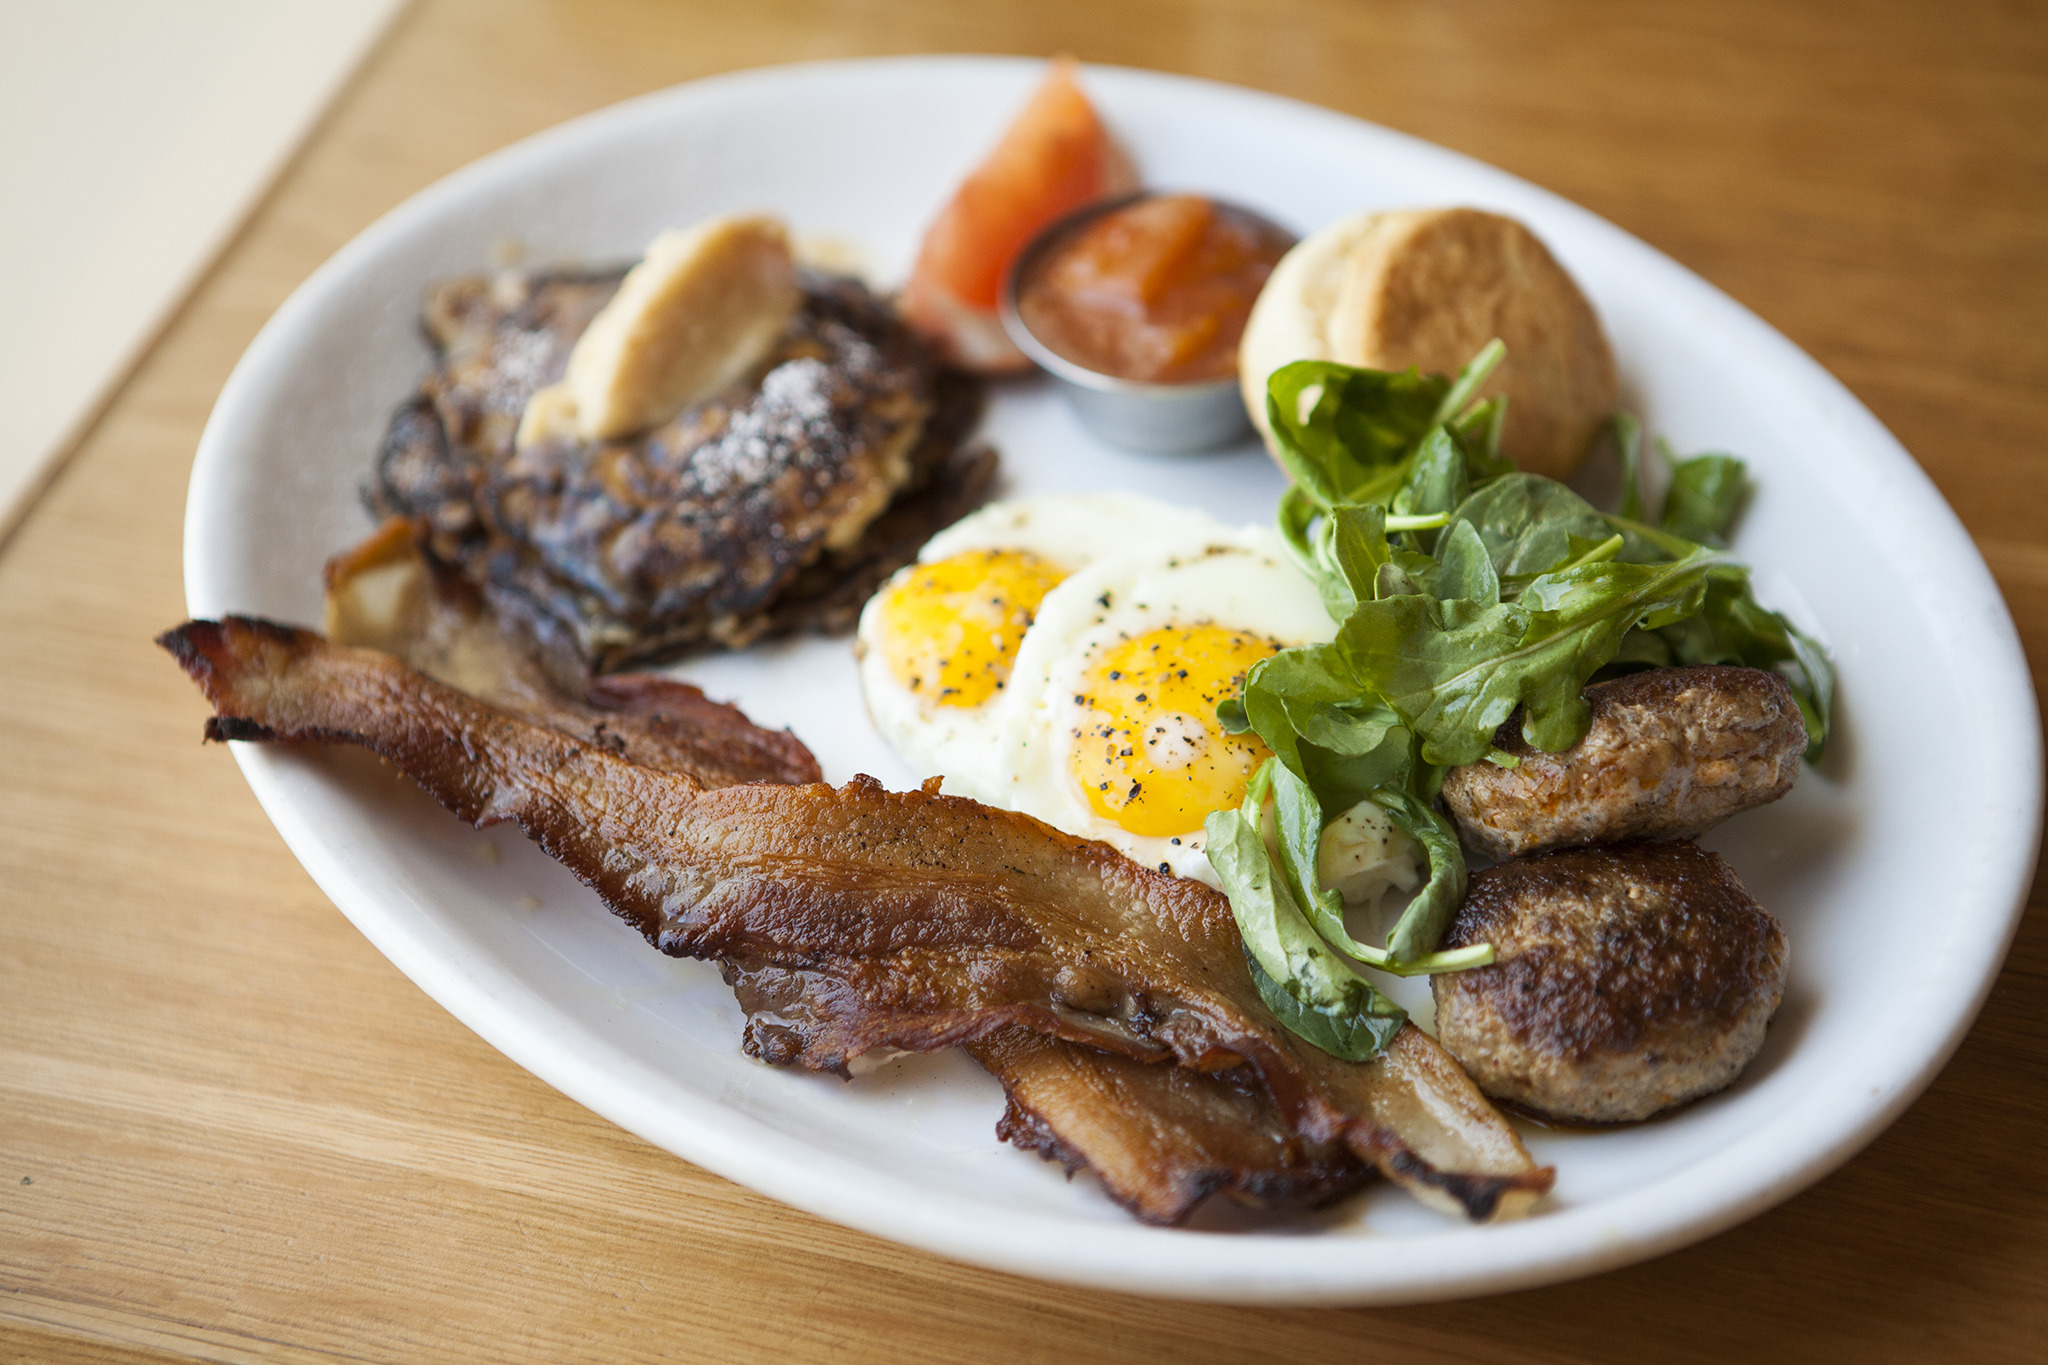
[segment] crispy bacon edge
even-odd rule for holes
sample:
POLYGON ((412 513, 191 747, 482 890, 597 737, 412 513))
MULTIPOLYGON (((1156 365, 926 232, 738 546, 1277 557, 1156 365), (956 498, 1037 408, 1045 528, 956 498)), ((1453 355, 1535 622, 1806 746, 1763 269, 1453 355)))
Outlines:
POLYGON ((1142 869, 1105 846, 1073 839, 1028 818, 928 791, 893 793, 862 777, 844 787, 750 785, 711 790, 685 775, 642 768, 600 746, 500 713, 377 652, 335 648, 314 634, 258 619, 190 622, 159 638, 216 707, 209 739, 305 739, 362 744, 393 762, 450 809, 476 825, 513 820, 666 953, 725 959, 737 969, 793 968, 831 988, 796 1001, 783 1040, 806 1067, 841 1070, 849 1058, 878 1045, 917 1050, 975 1042, 1010 1026, 1203 1071, 1249 1066, 1295 1134, 1310 1142, 1339 1142, 1426 1202, 1479 1221, 1522 1214, 1553 1180, 1451 1060, 1412 1027, 1374 1063, 1349 1065, 1299 1042, 1270 1020, 1247 978, 1226 900, 1209 888, 1142 869))
POLYGON ((1369 1181, 1374 1171, 1344 1144, 1305 1142, 1288 1128, 1256 1077, 1244 1069, 1215 1073, 1138 1062, 1120 1054, 1072 1044, 1020 1029, 996 1032, 965 1047, 970 1056, 1004 1084, 1007 1104, 996 1128, 1000 1138, 1064 1167, 1069 1176, 1085 1166, 1108 1196, 1145 1223, 1177 1226, 1213 1195, 1259 1210, 1333 1203, 1369 1181))
MULTIPOLYGON (((816 781, 820 775, 807 750, 787 732, 754 732, 743 713, 704 700, 700 691, 650 674, 587 678, 580 666, 487 609, 467 581, 439 567, 427 552, 429 527, 415 519, 391 518, 361 543, 330 561, 325 572, 328 643, 376 649, 501 711, 604 745, 640 765, 687 773, 710 788, 746 781, 816 781)), ((1332 1201, 1369 1179, 1373 1171, 1341 1143, 1303 1143, 1288 1130, 1257 1080, 1140 1061, 1015 1028, 967 1046, 968 1054, 1003 1085, 1007 1100, 996 1136, 1073 1172, 1086 1166, 1106 1195, 1147 1224, 1178 1226, 1212 1195, 1260 1209, 1332 1201)), ((763 1056, 756 1034, 768 1023, 757 1012, 749 1031, 750 1051, 763 1056)))

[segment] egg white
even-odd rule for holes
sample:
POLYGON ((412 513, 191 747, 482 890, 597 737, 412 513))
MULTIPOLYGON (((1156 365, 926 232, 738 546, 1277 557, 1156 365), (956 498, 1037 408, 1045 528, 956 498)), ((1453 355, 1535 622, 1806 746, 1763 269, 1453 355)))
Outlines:
POLYGON ((1201 511, 1130 493, 1050 494, 992 502, 936 533, 919 552, 917 561, 927 563, 980 549, 1020 549, 1039 555, 1071 573, 1105 557, 1150 544, 1178 543, 1228 532, 1232 528, 1201 511))

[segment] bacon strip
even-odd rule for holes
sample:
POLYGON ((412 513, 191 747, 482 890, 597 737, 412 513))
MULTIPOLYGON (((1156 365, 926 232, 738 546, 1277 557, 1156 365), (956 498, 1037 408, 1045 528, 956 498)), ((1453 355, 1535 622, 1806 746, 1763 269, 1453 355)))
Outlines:
MULTIPOLYGON (((1147 1223, 1178 1225, 1212 1194, 1260 1207, 1330 1201, 1368 1178, 1371 1171, 1341 1144, 1305 1144, 1292 1137, 1258 1084, 1166 1065, 1144 1065, 1107 1052, 1018 1030, 969 1046, 970 1055, 1004 1085, 1008 1101, 997 1136, 1073 1170, 1089 1167, 1106 1193, 1147 1223)), ((579 660, 556 655, 483 605, 467 581, 437 568, 426 548, 429 527, 415 519, 392 518, 360 545, 331 561, 326 570, 327 636, 332 644, 374 647, 416 670, 527 720, 607 745, 638 764, 688 773, 710 787, 746 781, 815 781, 818 771, 794 736, 752 731, 770 761, 750 765, 719 732, 752 730, 738 710, 710 703, 695 689, 648 674, 583 680, 579 660), (777 761, 788 746, 803 763, 777 761)), ((741 997, 752 1006, 746 1046, 753 1055, 777 1056, 773 997, 806 990, 804 980, 769 983, 767 970, 751 974, 741 997)))
POLYGON ((1171 1226, 1182 1222, 1205 1200, 1216 1194, 1255 1208, 1328 1203, 1364 1185, 1373 1171, 1343 1144, 1305 1142, 1287 1127, 1255 1075, 1230 1072, 1207 1074, 1176 1066, 1142 1064, 1115 1053, 1072 1045, 1021 1029, 1001 1031, 968 1045, 967 1052, 1004 1084, 1008 1105, 996 1128, 1000 1137, 1073 1171, 1088 1166, 1106 1193, 1143 1222, 1171 1226))
POLYGON ((1348 1065, 1295 1039, 1270 1018, 1248 978, 1226 900, 1208 887, 1143 869, 1104 845, 1075 840, 1027 817, 928 791, 890 793, 866 777, 842 787, 750 785, 712 789, 684 774, 638 766, 605 747, 499 712, 375 652, 331 646, 312 633, 246 618, 190 623, 160 637, 217 709, 206 730, 213 739, 308 739, 362 744, 393 762, 458 815, 476 824, 513 820, 666 953, 726 960, 746 996, 752 973, 768 988, 796 978, 805 988, 763 1003, 781 1059, 832 1071, 876 1046, 920 1050, 976 1042, 1010 1027, 1205 1072, 1248 1066, 1293 1135, 1308 1143, 1340 1144, 1430 1204, 1479 1220, 1520 1214, 1552 1181, 1457 1067, 1414 1029, 1373 1064, 1348 1065))

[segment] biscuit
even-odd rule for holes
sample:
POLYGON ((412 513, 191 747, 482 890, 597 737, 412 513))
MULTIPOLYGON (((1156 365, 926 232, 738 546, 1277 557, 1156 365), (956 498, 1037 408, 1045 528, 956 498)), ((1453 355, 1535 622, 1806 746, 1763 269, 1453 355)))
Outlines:
POLYGON ((1255 423, 1266 432, 1265 384, 1272 371, 1296 359, 1325 359, 1368 368, 1454 374, 1493 337, 1505 343, 1507 358, 1480 392, 1509 397, 1502 451, 1523 470, 1562 479, 1576 471, 1619 397, 1615 361, 1591 304, 1536 236, 1515 219, 1467 208, 1396 211, 1357 215, 1304 239, 1276 269, 1251 314, 1240 353, 1241 384, 1255 423))

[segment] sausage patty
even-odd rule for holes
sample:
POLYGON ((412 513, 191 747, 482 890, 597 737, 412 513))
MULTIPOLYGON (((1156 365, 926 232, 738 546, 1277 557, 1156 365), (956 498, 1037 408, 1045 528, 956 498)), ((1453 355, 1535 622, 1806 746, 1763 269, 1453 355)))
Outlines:
POLYGON ((1592 713, 1590 728, 1577 744, 1559 753, 1544 753, 1522 739, 1519 714, 1499 729, 1494 744, 1522 761, 1512 769, 1484 761, 1452 769, 1441 791, 1468 847, 1498 860, 1572 845, 1695 836, 1732 815, 1777 800, 1792 788, 1808 737, 1789 683, 1772 671, 1726 666, 1694 666, 1646 671, 1590 687, 1583 693, 1592 713))
POLYGON ((1444 947, 1493 943, 1497 960, 1490 966, 1433 978, 1439 1039, 1486 1094, 1548 1117, 1587 1124, 1638 1121, 1728 1086, 1753 1059, 1782 997, 1788 949, 1776 919, 1755 903, 1722 858, 1684 841, 1573 849, 1505 862, 1476 875, 1444 947))

